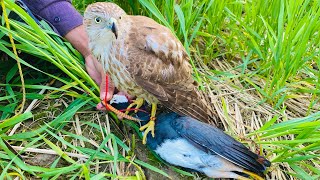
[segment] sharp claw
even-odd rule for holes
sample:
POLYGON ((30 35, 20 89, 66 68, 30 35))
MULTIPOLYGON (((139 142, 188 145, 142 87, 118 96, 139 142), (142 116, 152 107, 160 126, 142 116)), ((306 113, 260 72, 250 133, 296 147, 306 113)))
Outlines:
MULTIPOLYGON (((136 106, 136 110, 133 112, 137 113, 139 108, 143 105, 144 100, 142 99, 137 98, 136 100, 132 100, 134 101, 126 108, 128 109, 133 108, 131 107, 136 106)), ((129 113, 129 110, 128 110, 124 113, 127 114, 129 113)))
POLYGON ((142 131, 147 128, 147 126, 148 124, 145 125, 139 128, 140 131, 142 131))
POLYGON ((139 128, 141 129, 138 130, 142 131, 145 130, 143 137, 143 141, 142 139, 143 144, 146 144, 147 136, 150 131, 151 131, 152 137, 156 137, 155 136, 154 130, 155 122, 151 120, 152 121, 150 121, 145 125, 139 128))
POLYGON ((155 137, 154 128, 153 128, 151 132, 152 134, 153 139, 155 137))
POLYGON ((143 139, 142 143, 145 144, 146 144, 147 140, 147 136, 150 131, 148 127, 144 133, 143 138, 143 139))
POLYGON ((147 135, 146 137, 147 133, 145 133, 143 137, 142 143, 145 144, 146 144, 146 139, 147 135))
MULTIPOLYGON (((126 108, 129 109, 135 104, 133 103, 131 104, 126 108)), ((127 110, 126 109, 125 114, 128 114, 129 112, 129 110, 127 110)))

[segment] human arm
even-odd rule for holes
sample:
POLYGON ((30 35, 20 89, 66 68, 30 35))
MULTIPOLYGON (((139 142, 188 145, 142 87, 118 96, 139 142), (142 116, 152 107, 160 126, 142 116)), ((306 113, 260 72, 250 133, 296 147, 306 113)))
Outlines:
MULTIPOLYGON (((100 87, 100 98, 103 99, 106 93, 105 88, 105 74, 100 63, 93 57, 88 46, 88 38, 84 28, 82 24, 83 23, 83 19, 76 9, 72 6, 71 1, 67 0, 24 0, 25 4, 30 8, 33 13, 37 15, 46 20, 55 27, 59 34, 64 37, 83 55, 85 59, 86 69, 89 74, 96 82, 100 87)), ((114 88, 110 83, 108 93, 107 100, 111 99, 113 94, 114 88)))

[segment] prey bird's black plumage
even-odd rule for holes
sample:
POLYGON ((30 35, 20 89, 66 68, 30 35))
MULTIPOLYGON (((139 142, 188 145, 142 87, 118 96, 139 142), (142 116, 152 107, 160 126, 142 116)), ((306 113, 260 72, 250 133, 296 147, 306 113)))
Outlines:
MULTIPOLYGON (((158 115, 155 130, 156 135, 154 138, 149 134, 147 137, 147 145, 159 155, 164 160, 172 164, 199 171, 205 173, 207 176, 215 178, 233 178, 245 180, 246 178, 240 175, 246 174, 254 176, 257 179, 263 179, 259 176, 264 176, 264 172, 271 164, 267 159, 251 151, 245 146, 219 129, 186 116, 181 116, 173 112, 163 112, 158 115)), ((137 115, 139 119, 148 121, 149 117, 146 113, 140 112, 137 115)))
POLYGON ((147 143, 150 147, 150 148, 154 150, 168 139, 172 140, 181 138, 185 139, 195 147, 193 148, 197 148, 212 155, 218 155, 231 162, 245 169, 260 175, 264 177, 263 172, 267 169, 265 168, 270 166, 270 162, 263 157, 254 153, 241 143, 236 140, 219 129, 209 125, 201 122, 189 117, 182 117, 177 114, 172 112, 173 113, 165 113, 158 115, 158 119, 155 131, 156 135, 155 139, 148 135, 147 143))

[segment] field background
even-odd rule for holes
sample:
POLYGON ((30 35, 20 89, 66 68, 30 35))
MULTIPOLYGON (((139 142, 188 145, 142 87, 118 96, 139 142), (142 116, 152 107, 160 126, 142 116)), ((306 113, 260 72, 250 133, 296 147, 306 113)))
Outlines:
MULTIPOLYGON (((148 16, 171 29, 184 45, 191 58, 191 62, 195 71, 194 77, 201 84, 200 88, 211 95, 213 104, 222 120, 226 132, 255 151, 260 153, 272 161, 272 167, 267 170, 267 179, 319 179, 320 173, 319 151, 320 147, 319 78, 320 2, 309 0, 218 0, 203 0, 199 1, 185 0, 129 0, 127 1, 114 1, 129 14, 148 16)), ((120 122, 111 114, 95 111, 94 107, 99 101, 99 90, 91 78, 86 74, 82 57, 70 44, 54 34, 43 21, 41 28, 22 10, 9 0, 1 0, 1 5, 6 7, 10 15, 14 12, 27 23, 10 20, 10 30, 6 25, 4 16, 1 17, 0 36, 0 179, 13 179, 17 177, 24 179, 99 179, 108 178, 145 179, 156 179, 170 176, 174 179, 202 179, 202 175, 166 165, 143 146, 139 137, 135 132, 137 125, 129 121, 120 122), (16 57, 12 50, 13 45, 17 50, 19 63, 15 62, 16 57), (15 46, 9 40, 9 33, 13 37, 15 46), (11 149, 15 149, 19 157, 11 149)), ((90 0, 73 1, 74 6, 82 13, 87 5, 94 2, 90 0)))

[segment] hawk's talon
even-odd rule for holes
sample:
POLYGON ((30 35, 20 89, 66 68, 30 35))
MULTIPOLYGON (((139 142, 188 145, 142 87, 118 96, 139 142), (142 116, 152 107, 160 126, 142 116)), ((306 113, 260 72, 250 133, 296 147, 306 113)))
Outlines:
POLYGON ((130 110, 133 106, 137 106, 134 108, 137 109, 133 112, 137 113, 139 108, 143 105, 144 101, 144 99, 142 98, 137 98, 136 100, 132 100, 132 103, 128 106, 126 111, 125 114, 128 114, 130 110))
POLYGON ((154 130, 155 124, 154 118, 155 119, 154 117, 152 121, 152 117, 151 117, 149 122, 145 125, 139 128, 141 129, 138 130, 142 131, 145 130, 143 136, 142 143, 145 144, 146 144, 147 138, 148 133, 151 131, 152 137, 156 137, 155 136, 154 130))

